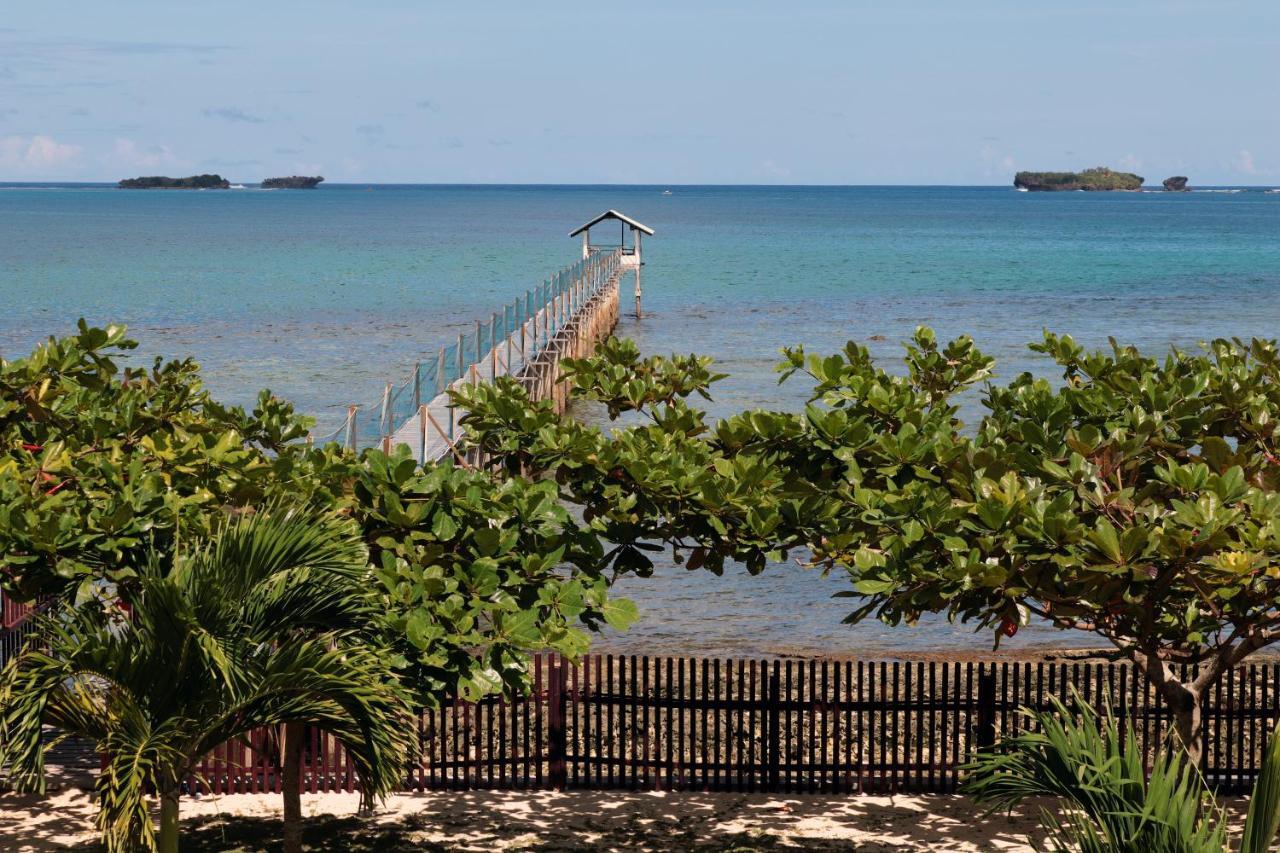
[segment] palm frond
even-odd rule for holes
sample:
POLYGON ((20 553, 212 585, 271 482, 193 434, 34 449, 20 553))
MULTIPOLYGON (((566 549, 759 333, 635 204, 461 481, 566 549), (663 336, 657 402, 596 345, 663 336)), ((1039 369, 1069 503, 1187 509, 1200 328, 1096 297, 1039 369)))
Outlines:
POLYGON ((1032 797, 1056 797, 1070 811, 1044 821, 1057 850, 1107 850, 1122 853, 1220 853, 1225 843, 1225 826, 1196 768, 1179 751, 1169 750, 1158 756, 1148 774, 1131 728, 1122 736, 1114 718, 1100 720, 1096 711, 1076 695, 1071 711, 1054 697, 1050 712, 1023 711, 1030 731, 1006 740, 966 767, 965 791, 994 810, 1008 809, 1032 797))
POLYGON ((354 523, 332 514, 309 510, 272 508, 262 512, 246 515, 227 521, 207 545, 189 555, 175 571, 197 608, 209 606, 219 609, 226 600, 237 600, 248 594, 254 586, 276 573, 304 567, 359 582, 367 568, 367 550, 354 523))
POLYGON ((401 781, 403 768, 413 746, 412 716, 405 692, 391 674, 384 649, 363 645, 354 646, 338 642, 332 634, 284 643, 272 650, 251 690, 203 724, 202 748, 208 750, 248 729, 294 722, 315 725, 335 736, 348 750, 363 785, 372 795, 383 795, 401 781))
POLYGON ((366 795, 380 795, 396 785, 412 745, 411 714, 387 653, 376 643, 379 615, 367 591, 367 553, 354 525, 336 516, 276 509, 228 522, 211 541, 167 564, 157 556, 141 567, 131 619, 112 618, 101 609, 58 606, 36 624, 38 636, 0 674, 0 762, 23 790, 41 790, 44 779, 42 726, 46 724, 93 739, 109 759, 98 781, 99 825, 108 850, 152 849, 156 839, 146 801, 155 792, 173 792, 201 755, 256 728, 291 723, 313 724, 334 735, 347 748, 366 795))
POLYGON ((1250 799, 1241 845, 1241 853, 1265 853, 1270 850, 1280 827, 1280 727, 1272 733, 1257 781, 1250 799))

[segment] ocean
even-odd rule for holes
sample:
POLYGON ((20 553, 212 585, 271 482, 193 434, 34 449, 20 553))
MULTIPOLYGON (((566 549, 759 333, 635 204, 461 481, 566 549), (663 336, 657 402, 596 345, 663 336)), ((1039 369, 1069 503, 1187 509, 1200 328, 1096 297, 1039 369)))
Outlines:
MULTIPOLYGON (((71 332, 77 319, 126 323, 143 345, 135 358, 193 355, 203 364, 209 385, 225 400, 248 403, 265 386, 319 419, 318 432, 338 426, 346 404, 376 401, 382 385, 579 255, 569 230, 612 207, 657 230, 644 244, 644 319, 631 318, 625 281, 621 333, 650 353, 695 351, 713 356, 730 378, 717 386, 712 412, 800 406, 807 390, 798 381, 779 387, 773 370, 781 346, 804 344, 811 352, 834 351, 850 338, 867 343, 878 357, 895 360, 913 327, 927 323, 945 337, 968 332, 996 359, 1000 376, 1050 368, 1025 348, 1045 327, 1103 347, 1109 336, 1156 351, 1222 336, 1277 336, 1280 330, 1280 195, 1261 192, 1017 193, 1010 187, 395 186, 325 185, 315 191, 122 191, 106 185, 0 185, 0 356, 24 355, 43 336, 71 332)), ((608 650, 719 654, 864 653, 983 647, 991 638, 935 618, 913 628, 841 624, 849 604, 829 597, 847 584, 793 565, 772 567, 758 579, 728 571, 723 578, 663 565, 653 579, 625 581, 622 591, 639 602, 644 619, 627 634, 602 640, 608 650)), ((1013 645, 1087 643, 1087 639, 1034 628, 1020 632, 1013 645)))

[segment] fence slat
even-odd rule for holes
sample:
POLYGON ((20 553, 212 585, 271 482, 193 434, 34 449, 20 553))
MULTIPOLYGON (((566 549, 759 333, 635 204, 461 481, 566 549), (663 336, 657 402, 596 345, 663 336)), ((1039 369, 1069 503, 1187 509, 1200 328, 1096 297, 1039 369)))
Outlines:
MULTIPOLYGON (((1048 709, 1051 696, 1067 701, 1073 690, 1099 710, 1134 728, 1134 743, 1148 763, 1171 727, 1171 715, 1162 697, 1131 664, 964 662, 705 659, 635 656, 589 655, 578 665, 551 654, 534 655, 528 695, 490 697, 474 703, 452 700, 423 712, 416 723, 420 763, 408 771, 403 784, 410 789, 612 788, 721 791, 830 792, 955 791, 960 766, 999 738, 1030 729, 1017 708, 1048 709)), ((1280 698, 1280 663, 1254 663, 1229 670, 1207 698, 1202 719, 1206 779, 1223 794, 1245 791, 1254 783, 1280 698)), ((196 764, 185 789, 218 793, 278 793, 281 782, 274 729, 259 729, 239 741, 218 746, 196 764)), ((306 792, 358 789, 349 756, 333 735, 307 726, 301 782, 306 792)), ((1193 677, 1190 666, 1178 677, 1193 677)))

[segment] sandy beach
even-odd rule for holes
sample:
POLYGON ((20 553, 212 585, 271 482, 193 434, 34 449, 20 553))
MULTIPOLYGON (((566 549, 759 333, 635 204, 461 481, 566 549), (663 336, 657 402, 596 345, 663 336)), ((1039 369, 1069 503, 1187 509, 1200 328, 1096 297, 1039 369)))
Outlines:
MULTIPOLYGON (((422 849, 451 851, 528 850, 630 851, 796 849, 880 851, 1027 851, 1026 836, 1036 828, 1035 809, 982 820, 972 802, 960 796, 809 796, 536 791, 402 794, 390 797, 370 819, 355 819, 359 797, 351 794, 308 795, 302 800, 311 850, 379 850, 422 849)), ((70 788, 43 799, 0 794, 0 849, 13 852, 93 848, 93 805, 87 792, 70 788)), ((185 840, 198 850, 278 850, 280 800, 273 796, 231 795, 183 800, 182 811, 185 840), (242 839, 257 835, 267 846, 242 839)))

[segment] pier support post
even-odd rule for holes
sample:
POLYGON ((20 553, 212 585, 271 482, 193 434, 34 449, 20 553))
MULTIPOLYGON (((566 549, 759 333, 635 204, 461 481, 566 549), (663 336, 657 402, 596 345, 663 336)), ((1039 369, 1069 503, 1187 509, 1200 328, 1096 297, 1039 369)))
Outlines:
POLYGON ((419 463, 425 463, 427 459, 427 453, 429 445, 429 436, 428 431, 429 417, 427 404, 419 405, 420 444, 419 463))
POLYGON ((390 437, 393 428, 390 426, 391 420, 390 408, 393 383, 387 382, 384 388, 384 392, 380 409, 379 422, 380 439, 383 446, 384 451, 388 450, 390 437))
POLYGON ((357 438, 356 431, 356 422, 358 406, 353 405, 348 407, 346 438, 346 445, 348 449, 355 451, 357 438))

